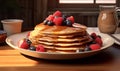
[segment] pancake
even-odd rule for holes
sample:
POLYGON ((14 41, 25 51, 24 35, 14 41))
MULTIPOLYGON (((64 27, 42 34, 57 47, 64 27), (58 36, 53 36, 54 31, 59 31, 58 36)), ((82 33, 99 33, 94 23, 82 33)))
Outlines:
POLYGON ((59 53, 64 54, 68 53, 66 54, 71 53, 75 53, 77 51, 73 50, 71 51, 67 51, 55 50, 51 50, 47 49, 46 52, 53 53, 59 53))
MULTIPOLYGON (((69 38, 71 37, 67 38, 55 37, 42 36, 44 37, 41 36, 37 37, 38 36, 34 37, 33 36, 28 38, 34 43, 38 42, 39 41, 52 42, 78 42, 89 39, 91 37, 88 35, 85 36, 79 36, 73 37, 69 38)), ((67 37, 67 36, 66 35, 66 37, 67 37)))
MULTIPOLYGON (((75 46, 69 47, 65 47, 53 46, 44 45, 40 44, 41 45, 45 48, 46 52, 52 52, 65 53, 76 52, 77 50, 84 51, 86 45, 75 46)), ((33 45, 36 46, 37 48, 37 45, 33 45)))
POLYGON ((32 31, 30 35, 31 35, 30 38, 37 38, 46 37, 59 38, 68 38, 79 37, 77 36, 81 37, 87 35, 87 33, 86 32, 82 33, 73 34, 69 35, 50 35, 46 34, 48 35, 44 34, 41 34, 35 30, 36 31, 32 31), (39 33, 39 34, 38 35, 38 33, 39 33))
POLYGON ((43 41, 39 41, 38 43, 46 45, 55 46, 59 46, 63 47, 68 46, 73 46, 82 45, 92 41, 92 39, 88 39, 88 40, 80 42, 76 42, 68 43, 61 43, 63 42, 59 43, 47 42, 43 41))
POLYGON ((39 41, 52 42, 78 42, 89 39, 89 36, 84 36, 82 37, 69 38, 58 38, 46 37, 42 37, 38 39, 39 41))
POLYGON ((36 29, 38 33, 36 34, 45 34, 58 35, 63 35, 76 34, 81 33, 87 31, 85 29, 81 28, 74 27, 62 26, 54 26, 56 25, 52 26, 45 25, 42 23, 37 25, 36 24, 35 31, 36 29))
POLYGON ((84 28, 76 27, 60 26, 55 26, 57 25, 51 26, 45 25, 42 23, 40 24, 38 24, 30 34, 29 38, 32 43, 32 45, 37 47, 38 45, 42 45, 46 50, 48 52, 54 52, 63 53, 76 52, 76 50, 84 50, 86 46, 86 44, 92 41, 92 39, 88 33, 87 34, 86 28, 82 27, 84 28))
MULTIPOLYGON (((68 50, 66 51, 73 50, 78 50, 76 49, 84 50, 85 45, 73 46, 66 47, 54 46, 43 45, 44 47, 45 48, 51 50, 49 49, 54 50, 66 50, 64 51, 68 50)), ((41 43, 41 45, 42 45, 42 44, 41 43)))
MULTIPOLYGON (((53 53, 60 53, 64 54, 68 53, 66 54, 71 53, 77 53, 79 51, 75 50, 66 50, 68 51, 64 50, 56 50, 46 49, 46 52, 53 53)), ((78 50, 79 50, 79 49, 78 48, 78 50)), ((84 51, 84 50, 83 49, 83 51, 84 51)))

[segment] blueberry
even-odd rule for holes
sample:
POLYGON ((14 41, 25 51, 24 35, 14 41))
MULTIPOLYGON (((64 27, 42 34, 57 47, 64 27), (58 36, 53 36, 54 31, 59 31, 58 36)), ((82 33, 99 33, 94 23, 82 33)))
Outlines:
POLYGON ((68 15, 64 15, 62 16, 65 21, 67 17, 67 16, 68 15))
POLYGON ((55 24, 51 21, 49 21, 48 20, 47 25, 52 26, 55 24))
POLYGON ((26 42, 30 45, 32 42, 28 39, 26 39, 26 42))
POLYGON ((72 22, 70 20, 66 20, 66 25, 70 27, 72 26, 72 22))
POLYGON ((67 20, 66 22, 67 15, 64 15, 62 16, 63 20, 62 25, 65 26, 66 26, 67 20))
POLYGON ((87 44, 84 50, 85 51, 90 51, 91 49, 87 44))
POLYGON ((31 46, 30 45, 29 50, 36 51, 36 47, 35 46, 31 46))
POLYGON ((44 20, 43 23, 46 25, 48 22, 48 20, 44 20))
POLYGON ((66 26, 66 20, 63 20, 62 25, 65 26, 66 26))

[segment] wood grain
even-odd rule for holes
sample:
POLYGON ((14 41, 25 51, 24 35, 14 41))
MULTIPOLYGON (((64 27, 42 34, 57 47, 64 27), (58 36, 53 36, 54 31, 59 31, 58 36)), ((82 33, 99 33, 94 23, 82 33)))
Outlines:
POLYGON ((62 71, 60 70, 65 71, 119 71, 120 69, 120 49, 118 48, 119 46, 114 45, 106 50, 94 56, 89 57, 81 59, 69 60, 49 60, 39 59, 27 56, 20 53, 17 50, 13 49, 7 45, 3 45, 5 46, 0 46, 0 71, 29 71, 27 70, 32 71, 42 71, 40 70, 45 71, 62 71))

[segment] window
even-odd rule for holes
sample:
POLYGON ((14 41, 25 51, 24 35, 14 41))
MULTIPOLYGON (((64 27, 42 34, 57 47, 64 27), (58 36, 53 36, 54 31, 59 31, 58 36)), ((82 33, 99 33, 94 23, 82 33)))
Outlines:
POLYGON ((96 0, 96 3, 102 3, 105 4, 103 3, 110 4, 116 4, 116 0, 96 0))
POLYGON ((91 4, 95 3, 98 4, 99 3, 106 4, 104 3, 109 4, 115 4, 116 2, 116 0, 59 0, 59 3, 62 3, 60 4, 65 3, 67 4, 72 3, 73 4, 74 2, 74 4, 76 3, 79 4, 77 3, 82 4, 88 3, 91 4))
POLYGON ((99 5, 113 5, 120 6, 120 0, 48 0, 48 10, 54 10, 58 9, 62 10, 60 9, 65 10, 70 10, 68 9, 72 10, 70 9, 75 10, 79 10, 77 9, 84 11, 84 10, 97 11, 99 10, 99 5))
POLYGON ((59 0, 59 3, 67 3, 65 4, 74 3, 94 3, 94 1, 92 0, 59 0))

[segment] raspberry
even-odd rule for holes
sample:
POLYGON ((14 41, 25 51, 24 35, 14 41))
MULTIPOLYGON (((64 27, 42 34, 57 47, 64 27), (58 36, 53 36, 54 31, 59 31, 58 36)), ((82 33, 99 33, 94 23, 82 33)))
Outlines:
POLYGON ((25 39, 23 39, 19 41, 18 46, 19 47, 24 49, 28 49, 29 48, 29 44, 27 43, 25 39))
POLYGON ((100 37, 96 37, 95 42, 98 43, 101 47, 103 43, 100 37))
POLYGON ((92 44, 89 46, 91 49, 92 50, 96 50, 101 48, 102 47, 98 44, 92 44))
POLYGON ((96 33, 92 32, 94 33, 91 33, 91 37, 94 39, 98 37, 97 36, 96 33))
POLYGON ((66 19, 70 20, 72 23, 73 25, 74 21, 74 18, 75 17, 71 16, 66 19))
POLYGON ((36 49, 36 51, 41 52, 45 52, 45 48, 41 45, 38 45, 36 49))
POLYGON ((53 15, 49 15, 46 19, 46 20, 51 21, 53 21, 54 17, 53 15))
POLYGON ((56 17, 58 18, 54 18, 54 21, 53 19, 54 24, 58 26, 62 25, 63 19, 62 17, 56 17))
POLYGON ((57 11, 52 15, 55 16, 61 17, 62 15, 63 14, 59 11, 57 11))

